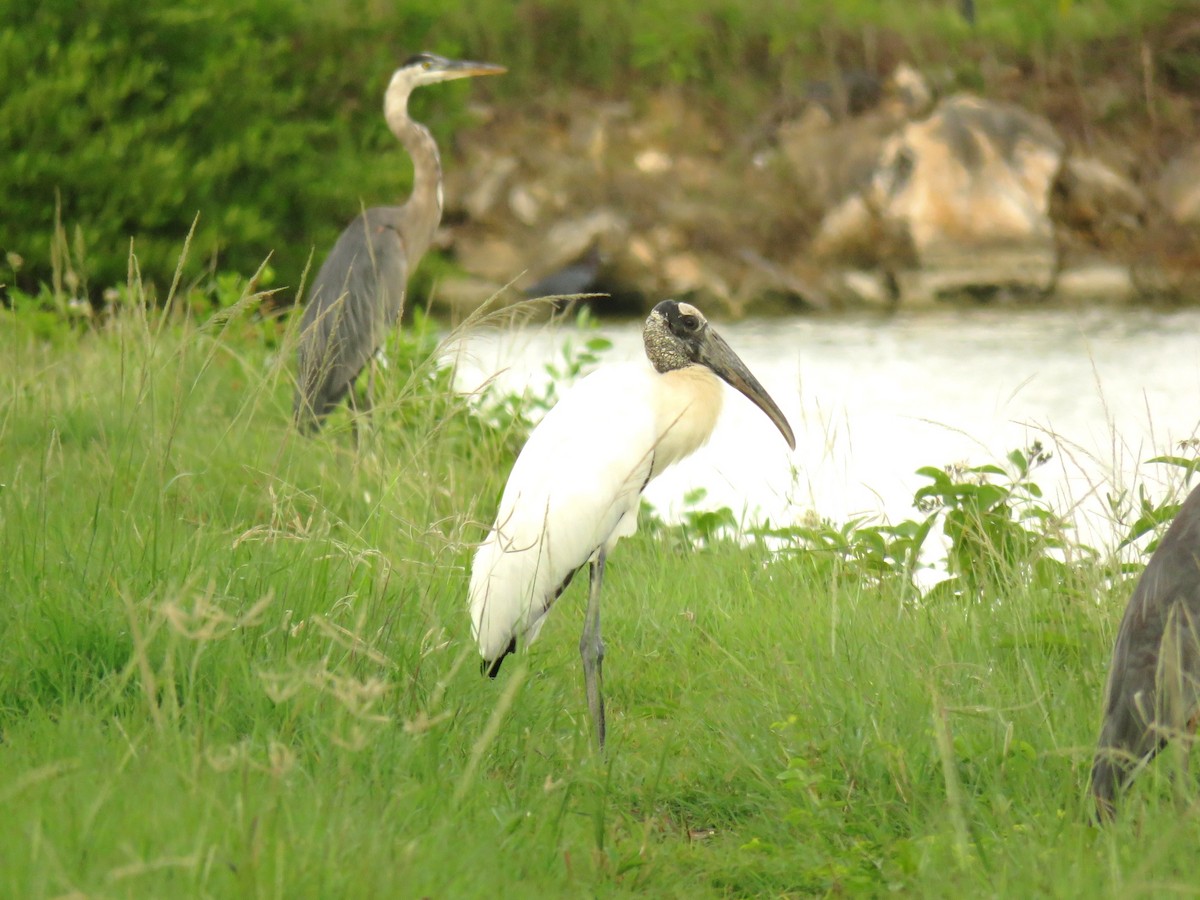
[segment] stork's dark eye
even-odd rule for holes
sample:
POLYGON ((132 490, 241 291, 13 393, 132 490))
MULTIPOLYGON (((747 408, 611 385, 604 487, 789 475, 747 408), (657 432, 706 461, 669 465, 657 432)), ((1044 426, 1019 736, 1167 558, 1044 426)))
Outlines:
POLYGON ((688 314, 682 316, 680 320, 683 327, 689 331, 694 331, 698 327, 699 322, 696 316, 688 314))

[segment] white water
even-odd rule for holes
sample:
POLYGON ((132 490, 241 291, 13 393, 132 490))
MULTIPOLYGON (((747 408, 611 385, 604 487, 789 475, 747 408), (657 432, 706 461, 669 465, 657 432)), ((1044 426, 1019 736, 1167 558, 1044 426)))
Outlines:
MULTIPOLYGON (((810 510, 837 523, 865 515, 878 522, 920 517, 911 504, 913 492, 928 481, 914 472, 925 465, 1001 463, 1008 452, 1040 440, 1054 458, 1034 475, 1051 505, 1076 521, 1080 538, 1098 548, 1111 546, 1126 533, 1108 514, 1107 494, 1144 485, 1156 501, 1181 483, 1179 469, 1144 463, 1153 456, 1179 452, 1178 442, 1200 434, 1200 311, 1160 312, 1104 307, 1091 310, 1023 310, 982 308, 882 317, 753 321, 714 325, 770 392, 795 429, 798 447, 793 454, 767 418, 732 389, 710 445, 656 479, 645 497, 668 519, 679 517, 685 493, 701 485, 708 491, 703 508, 729 507, 749 521, 796 522, 810 510)), ((569 326, 478 331, 458 348, 460 388, 470 391, 492 376, 507 390, 540 389, 546 380, 545 363, 557 361, 564 341, 586 339, 569 326)), ((603 326, 600 332, 615 344, 603 359, 624 360, 642 353, 639 323, 603 326)))

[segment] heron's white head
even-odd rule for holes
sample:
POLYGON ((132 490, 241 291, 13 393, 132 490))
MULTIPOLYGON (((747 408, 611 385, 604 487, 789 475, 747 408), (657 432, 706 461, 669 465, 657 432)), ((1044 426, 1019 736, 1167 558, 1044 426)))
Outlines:
POLYGON ((703 314, 693 305, 673 300, 665 300, 656 305, 647 319, 642 333, 647 357, 658 372, 665 373, 695 365, 705 366, 753 402, 772 420, 791 448, 795 450, 795 438, 789 423, 767 392, 731 348, 710 326, 703 314))
POLYGON ((483 62, 449 59, 435 54, 423 52, 414 55, 404 62, 393 74, 388 90, 388 94, 406 98, 416 87, 462 78, 487 75, 498 75, 507 71, 505 67, 483 62))

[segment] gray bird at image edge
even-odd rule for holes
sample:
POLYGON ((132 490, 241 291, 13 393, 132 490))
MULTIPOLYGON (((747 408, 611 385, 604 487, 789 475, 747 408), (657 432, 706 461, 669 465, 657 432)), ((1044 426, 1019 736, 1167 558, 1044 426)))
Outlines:
POLYGON ((1200 708, 1200 487, 1187 497, 1138 580, 1118 630, 1110 668, 1101 731, 1090 780, 1098 818, 1104 821, 1113 817, 1117 795, 1146 763, 1172 740, 1190 740, 1200 708))

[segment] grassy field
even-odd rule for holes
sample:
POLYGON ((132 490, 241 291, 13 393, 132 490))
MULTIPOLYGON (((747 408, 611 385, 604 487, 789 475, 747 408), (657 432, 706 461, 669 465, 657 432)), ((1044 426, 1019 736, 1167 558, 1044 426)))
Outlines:
POLYGON ((592 752, 577 649, 583 588, 569 590, 531 653, 511 660, 498 680, 481 679, 464 607, 470 546, 480 538, 521 435, 518 427, 483 423, 428 368, 393 366, 376 428, 358 453, 345 426, 306 441, 289 429, 288 347, 267 348, 246 320, 191 325, 130 310, 96 331, 44 343, 7 320, 0 325, 0 770, 0 895, 15 897, 750 896, 857 895, 1130 897, 1195 892, 1196 806, 1174 806, 1167 772, 1149 772, 1112 829, 1090 827, 1085 787, 1108 655, 1128 586, 1108 588, 1099 562, 1081 566, 1069 591, 1053 592, 1012 572, 997 602, 917 602, 905 581, 817 553, 770 554, 759 542, 691 542, 678 528, 639 533, 612 555, 606 587, 610 754, 592 752))

